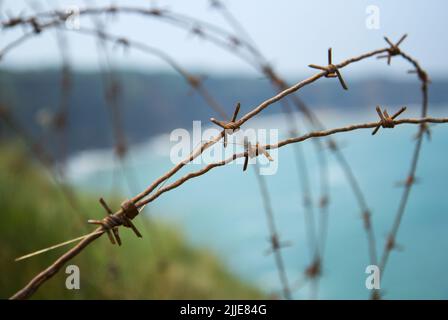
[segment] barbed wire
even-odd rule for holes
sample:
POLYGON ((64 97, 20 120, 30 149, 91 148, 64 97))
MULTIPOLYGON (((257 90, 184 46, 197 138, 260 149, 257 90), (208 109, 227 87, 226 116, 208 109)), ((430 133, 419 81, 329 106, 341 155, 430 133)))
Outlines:
MULTIPOLYGON (((285 98, 290 98, 297 107, 301 110, 312 127, 321 129, 308 138, 300 139, 306 135, 285 140, 275 146, 266 145, 264 148, 279 147, 317 137, 326 137, 336 133, 350 131, 365 128, 372 128, 370 123, 329 130, 322 130, 323 126, 318 119, 294 93, 301 88, 323 77, 338 77, 343 88, 347 89, 347 85, 343 79, 339 70, 352 63, 374 56, 381 58, 384 53, 389 65, 393 56, 401 56, 415 67, 414 71, 422 83, 422 92, 423 98, 421 119, 392 120, 388 122, 382 119, 373 128, 410 123, 420 125, 415 150, 412 158, 411 167, 397 214, 392 228, 389 234, 380 265, 383 272, 389 255, 395 244, 395 239, 409 196, 411 187, 415 181, 415 175, 422 142, 423 135, 428 132, 426 122, 444 123, 445 118, 426 118, 428 101, 427 88, 429 81, 425 71, 421 68, 418 62, 398 48, 404 37, 395 44, 386 39, 390 47, 373 51, 347 60, 338 64, 333 64, 329 50, 329 66, 312 66, 318 68, 321 72, 292 86, 288 86, 272 69, 262 57, 252 40, 248 41, 229 36, 227 32, 210 24, 201 25, 201 21, 186 16, 173 13, 166 10, 110 6, 105 8, 88 8, 81 10, 80 14, 96 14, 102 12, 116 13, 118 12, 142 14, 159 18, 163 18, 170 23, 187 28, 194 26, 193 33, 225 48, 229 47, 228 42, 222 40, 218 37, 207 34, 205 30, 208 29, 227 38, 233 46, 244 47, 260 60, 247 62, 258 68, 262 67, 264 74, 280 89, 280 93, 262 103, 235 122, 235 126, 240 126, 272 104, 285 98)), ((328 140, 332 151, 345 173, 362 210, 364 225, 368 239, 370 260, 376 264, 376 258, 375 239, 370 218, 371 214, 359 185, 348 162, 334 140, 328 140)), ((173 183, 163 187, 152 193, 157 187, 164 183, 185 165, 225 136, 221 134, 205 144, 201 144, 200 148, 191 154, 186 163, 182 162, 153 183, 143 192, 132 198, 132 203, 149 203, 161 194, 179 186, 173 183), (150 201, 154 195, 158 195, 150 201)), ((58 26, 70 16, 56 10, 24 18, 12 18, 1 23, 3 27, 7 28, 22 24, 29 25, 33 28, 32 34, 37 34, 48 28, 58 26), (38 18, 49 18, 47 22, 40 22, 38 18), (56 16, 58 20, 50 20, 56 16)), ((325 212, 328 202, 328 191, 321 191, 321 213, 319 251, 323 251, 326 226, 325 220, 327 216, 325 212)), ((25 33, 22 37, 8 45, 0 52, 0 57, 30 38, 29 33, 25 33)), ((313 261, 306 271, 307 275, 320 274, 321 266, 321 257, 313 261)), ((326 190, 329 186, 322 182, 321 189, 326 190)), ((247 56, 238 53, 244 60, 249 60, 247 56)), ((321 173, 321 181, 326 180, 324 173, 321 173)), ((326 162, 325 157, 320 157, 320 162, 326 162)), ((204 173, 208 172, 212 167, 207 166, 204 173)), ((321 147, 320 141, 316 146, 321 147)))
MULTIPOLYGON (((139 214, 138 210, 155 200, 163 194, 180 186, 187 181, 205 174, 214 168, 220 167, 230 163, 239 158, 248 157, 249 155, 248 151, 234 154, 230 157, 223 160, 209 164, 200 170, 189 173, 175 181, 159 189, 148 197, 137 202, 132 199, 125 202, 127 206, 122 206, 119 210, 112 214, 110 214, 101 226, 88 235, 75 246, 64 254, 45 270, 40 273, 34 278, 22 289, 12 296, 11 299, 24 299, 29 297, 44 283, 57 273, 64 264, 83 251, 83 249, 110 229, 116 228, 123 226, 130 227, 126 221, 134 219, 139 214), (127 210, 128 206, 132 209, 132 213, 127 210)), ((376 128, 379 125, 384 125, 381 121, 375 122, 357 124, 329 130, 312 132, 302 136, 284 140, 274 144, 268 144, 261 147, 266 150, 280 148, 290 144, 302 142, 310 139, 332 135, 343 132, 347 132, 362 129, 376 128)), ((448 118, 422 118, 418 119, 411 119, 391 120, 394 126, 405 124, 440 123, 448 123, 448 118)))

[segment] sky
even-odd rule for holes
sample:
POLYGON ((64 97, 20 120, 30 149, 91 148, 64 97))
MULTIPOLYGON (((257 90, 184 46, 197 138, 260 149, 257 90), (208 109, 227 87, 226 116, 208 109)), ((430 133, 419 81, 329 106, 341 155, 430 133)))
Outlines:
MULTIPOLYGON (((405 33, 409 35, 401 47, 418 59, 431 76, 444 76, 448 70, 446 54, 448 43, 445 39, 448 23, 446 16, 448 2, 443 0, 413 1, 346 0, 342 1, 318 0, 309 1, 277 0, 223 0, 227 7, 244 27, 268 60, 279 71, 289 76, 314 72, 306 66, 311 63, 326 64, 327 47, 333 47, 334 63, 373 49, 387 46, 382 36, 387 35, 394 42, 405 33)), ((253 68, 235 56, 184 30, 153 19, 124 14, 107 20, 107 32, 140 41, 161 49, 168 53, 186 69, 211 73, 242 73, 255 74, 253 68)), ((3 0, 0 11, 2 21, 8 16, 32 14, 37 6, 47 11, 50 7, 64 8, 68 7, 103 6, 111 4, 137 6, 150 8, 155 6, 165 8, 211 22, 232 31, 232 29, 217 11, 211 8, 207 0, 165 0, 151 1, 135 0, 79 1, 71 0, 47 1, 3 0)), ((61 64, 55 31, 48 31, 26 42, 0 60, 0 67, 9 68, 32 69, 61 64)), ((91 37, 67 32, 71 64, 82 69, 96 68, 98 64, 97 44, 91 37)), ((170 69, 165 63, 157 58, 134 51, 125 52, 116 48, 110 54, 113 66, 134 68, 139 70, 170 69)), ((408 66, 399 61, 393 62, 395 69, 386 69, 385 64, 374 60, 351 66, 351 74, 355 76, 368 77, 372 74, 403 75, 408 66)), ((3 31, 0 37, 0 49, 21 35, 22 28, 3 31)), ((91 26, 91 17, 80 18, 80 27, 91 26)))

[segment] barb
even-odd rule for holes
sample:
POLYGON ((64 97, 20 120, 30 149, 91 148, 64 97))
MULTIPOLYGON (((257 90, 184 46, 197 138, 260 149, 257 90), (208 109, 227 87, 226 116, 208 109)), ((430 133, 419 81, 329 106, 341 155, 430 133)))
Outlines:
POLYGON ((237 103, 235 110, 231 119, 229 122, 225 122, 214 119, 216 118, 212 118, 209 120, 222 128, 223 128, 223 133, 222 131, 224 147, 227 147, 227 136, 232 134, 240 129, 240 126, 236 124, 236 119, 238 115, 240 108, 240 103, 237 103))
POLYGON ((401 50, 399 47, 400 44, 406 39, 407 35, 408 34, 404 34, 399 40, 396 44, 392 43, 387 37, 384 37, 385 41, 390 45, 390 49, 389 47, 388 52, 386 55, 381 55, 376 58, 380 59, 387 58, 387 64, 390 65, 392 57, 395 56, 399 55, 401 54, 401 50))
POLYGON ((381 125, 376 127, 372 132, 372 135, 375 135, 381 127, 386 128, 393 128, 394 124, 393 120, 406 110, 406 107, 403 107, 392 116, 388 116, 387 110, 381 111, 380 107, 378 106, 377 105, 376 110, 381 120, 381 125))
POLYGON ((244 141, 245 157, 244 155, 245 161, 244 159, 243 171, 246 171, 249 161, 250 158, 258 157, 259 154, 263 154, 269 161, 274 161, 273 159, 263 146, 262 146, 257 142, 255 146, 252 146, 251 142, 245 137, 244 141))
POLYGON ((344 80, 343 79, 341 74, 337 66, 332 63, 332 48, 328 48, 328 65, 326 66, 321 66, 313 64, 310 64, 309 67, 312 68, 320 70, 325 71, 325 77, 329 78, 333 78, 337 77, 339 79, 340 83, 344 90, 348 90, 348 88, 344 80))
POLYGON ((129 228, 133 230, 137 237, 142 237, 141 233, 137 229, 131 220, 135 218, 139 213, 138 209, 133 202, 128 200, 122 203, 121 207, 122 215, 114 215, 112 210, 109 207, 103 198, 100 198, 100 202, 103 207, 106 211, 108 215, 101 220, 88 220, 88 224, 93 224, 100 225, 107 234, 111 243, 114 245, 116 242, 121 247, 121 239, 119 235, 118 227, 122 225, 129 228))

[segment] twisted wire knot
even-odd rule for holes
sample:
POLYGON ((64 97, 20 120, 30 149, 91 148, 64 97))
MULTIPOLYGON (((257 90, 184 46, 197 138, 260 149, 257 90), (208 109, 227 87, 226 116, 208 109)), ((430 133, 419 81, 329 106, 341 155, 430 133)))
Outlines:
POLYGON ((275 235, 274 234, 271 238, 272 249, 275 250, 281 249, 280 248, 280 242, 277 236, 275 235))
POLYGON ((187 78, 188 83, 194 88, 197 88, 201 86, 202 80, 200 77, 192 76, 193 75, 188 75, 187 78))
POLYGON ((385 109, 381 115, 381 111, 379 114, 381 119, 381 126, 384 128, 394 128, 395 125, 393 120, 388 114, 386 110, 385 109))
POLYGON ((7 21, 5 22, 3 22, 3 27, 14 27, 24 22, 24 20, 20 17, 16 17, 18 18, 11 18, 7 21))
POLYGON ((386 246, 386 250, 390 251, 395 248, 395 241, 393 237, 391 236, 390 235, 387 239, 386 246))
POLYGON ((424 87, 431 83, 431 80, 428 75, 423 69, 419 68, 418 68, 414 70, 408 70, 408 73, 411 74, 417 74, 418 77, 423 87, 424 87))
POLYGON ((164 14, 165 10, 164 10, 157 8, 153 8, 149 10, 148 9, 148 14, 156 16, 160 16, 164 14))
POLYGON ((332 78, 337 77, 337 76, 336 72, 337 68, 334 64, 329 64, 326 68, 327 73, 326 77, 332 78))
POLYGON ((408 34, 404 34, 399 40, 397 43, 393 43, 388 37, 384 37, 385 41, 389 44, 390 47, 387 50, 387 54, 376 57, 379 59, 387 58, 387 63, 389 66, 391 62, 391 58, 394 56, 400 55, 401 54, 401 50, 399 47, 400 44, 406 39, 407 35, 408 34))
POLYGON ((309 65, 310 68, 321 70, 325 72, 325 77, 328 78, 338 78, 340 83, 344 90, 348 90, 348 88, 337 66, 332 63, 332 48, 328 48, 328 64, 327 66, 323 66, 312 64, 309 65))
POLYGON ((328 207, 329 201, 330 201, 328 196, 326 195, 322 196, 319 200, 319 206, 320 208, 324 208, 328 207))
POLYGON ((40 34, 42 31, 42 29, 40 25, 36 19, 34 18, 32 18, 29 22, 33 29, 33 32, 36 34, 40 34))
POLYGON ((362 214, 362 218, 364 223, 364 228, 367 230, 371 229, 371 214, 369 210, 365 210, 362 214))
POLYGON ((273 234, 269 239, 269 241, 271 245, 271 247, 265 251, 265 255, 269 255, 274 252, 286 247, 292 246, 292 243, 289 241, 280 241, 280 240, 277 234, 273 234))
POLYGON ((125 47, 129 47, 130 45, 129 40, 123 37, 121 37, 117 39, 116 42, 121 45, 125 47))
POLYGON ((400 245, 396 243, 395 237, 393 235, 389 235, 387 238, 385 249, 388 251, 396 250, 401 251, 403 250, 403 246, 400 245))
POLYGON ((306 276, 311 279, 316 278, 320 276, 322 271, 321 268, 321 262, 319 258, 317 257, 316 257, 312 264, 306 268, 305 273, 306 276))
POLYGON ((403 107, 393 115, 391 117, 388 113, 387 110, 381 111, 381 108, 377 105, 376 110, 380 118, 380 121, 378 126, 373 130, 372 135, 375 135, 378 131, 380 127, 387 128, 394 128, 395 124, 395 118, 397 118, 400 114, 406 110, 406 107, 403 107))
POLYGON ((123 212, 126 217, 127 218, 131 220, 135 218, 139 213, 139 211, 134 202, 133 202, 129 200, 125 200, 121 205, 123 212))
POLYGON ((102 228, 109 230, 124 224, 124 220, 121 216, 117 215, 118 216, 112 215, 107 215, 106 217, 101 220, 100 220, 102 228))
POLYGON ((138 237, 142 237, 141 233, 137 229, 131 220, 135 218, 139 214, 139 210, 133 202, 128 200, 124 201, 121 205, 121 210, 114 214, 102 197, 100 198, 100 202, 108 214, 108 215, 101 220, 88 220, 88 223, 93 224, 100 225, 108 235, 109 239, 112 244, 118 243, 118 245, 121 245, 121 239, 119 235, 118 227, 123 226, 132 229, 137 236, 138 237))
POLYGON ((227 136, 228 134, 232 134, 240 129, 240 125, 238 121, 236 120, 240 109, 240 103, 237 103, 232 117, 230 121, 229 122, 225 122, 214 119, 216 118, 212 118, 209 120, 224 129, 222 133, 223 137, 223 142, 225 148, 227 145, 227 136))
POLYGON ((412 174, 410 174, 402 181, 397 182, 396 185, 398 187, 403 187, 408 188, 412 186, 414 184, 419 182, 419 179, 412 174))
POLYGON ((388 52, 390 56, 395 56, 400 54, 401 53, 401 49, 398 46, 394 45, 392 46, 388 49, 388 52))
POLYGON ((428 75, 424 70, 420 69, 418 69, 417 72, 419 79, 425 84, 430 83, 431 81, 428 75))
POLYGON ((263 154, 269 161, 274 161, 274 160, 264 147, 258 142, 254 145, 251 144, 251 143, 246 136, 244 140, 245 155, 244 156, 245 159, 243 167, 243 171, 246 171, 247 167, 248 167, 249 159, 250 158, 258 157, 259 154, 263 154))

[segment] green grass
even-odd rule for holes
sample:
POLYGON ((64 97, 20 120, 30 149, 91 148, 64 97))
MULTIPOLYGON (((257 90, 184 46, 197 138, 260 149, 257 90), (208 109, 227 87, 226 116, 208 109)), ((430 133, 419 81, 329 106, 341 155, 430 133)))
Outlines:
MULTIPOLYGON (((138 217, 134 221, 143 235, 142 239, 136 237, 130 229, 121 228, 122 247, 112 246, 105 235, 89 246, 68 264, 76 264, 80 268, 81 290, 67 290, 65 286, 66 274, 64 268, 37 291, 33 298, 46 299, 241 299, 255 299, 265 297, 259 290, 243 282, 227 271, 222 262, 209 252, 199 248, 195 248, 188 244, 178 228, 159 222, 138 217)), ((85 195, 77 197, 81 205, 81 213, 75 211, 70 207, 60 190, 51 181, 37 164, 31 164, 27 156, 19 147, 1 145, 0 150, 0 208, 1 212, 0 233, 0 298, 6 298, 25 285, 31 278, 50 264, 69 247, 60 248, 20 262, 14 262, 15 257, 82 235, 94 228, 83 223, 89 218, 100 218, 105 214, 97 200, 85 195)))

